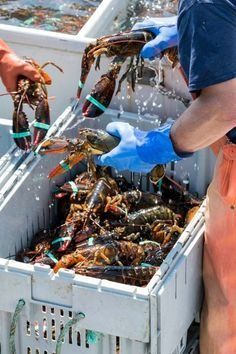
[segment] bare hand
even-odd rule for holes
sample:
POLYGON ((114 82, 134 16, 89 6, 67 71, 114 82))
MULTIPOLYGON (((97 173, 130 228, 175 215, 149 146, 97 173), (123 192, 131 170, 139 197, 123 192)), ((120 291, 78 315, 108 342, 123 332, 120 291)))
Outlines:
POLYGON ((22 75, 33 81, 41 82, 41 76, 34 67, 22 59, 21 59, 2 41, 0 41, 0 75, 3 83, 9 93, 14 93, 17 88, 17 79, 19 75, 22 75))

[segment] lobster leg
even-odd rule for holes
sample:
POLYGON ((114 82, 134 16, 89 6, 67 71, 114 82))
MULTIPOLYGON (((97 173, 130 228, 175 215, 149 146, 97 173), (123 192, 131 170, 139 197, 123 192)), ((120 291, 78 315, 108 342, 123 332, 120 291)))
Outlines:
POLYGON ((39 103, 36 108, 35 115, 36 122, 34 124, 34 134, 33 145, 36 146, 43 140, 46 135, 48 130, 50 127, 50 113, 49 108, 48 101, 45 97, 43 99, 39 101, 39 103))
POLYGON ((82 58, 81 69, 81 74, 80 79, 78 85, 77 94, 77 98, 79 99, 81 95, 82 90, 84 86, 89 73, 93 64, 95 60, 95 57, 93 56, 88 57, 88 54, 92 48, 94 48, 95 44, 91 44, 87 46, 85 50, 82 58))

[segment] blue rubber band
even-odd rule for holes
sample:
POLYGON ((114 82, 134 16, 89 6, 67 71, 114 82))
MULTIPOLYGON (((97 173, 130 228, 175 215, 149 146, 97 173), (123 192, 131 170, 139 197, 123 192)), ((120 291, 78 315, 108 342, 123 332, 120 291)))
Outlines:
POLYGON ((72 181, 67 182, 69 183, 72 189, 74 195, 78 194, 79 189, 78 188, 74 182, 72 181))
POLYGON ((99 102, 93 97, 91 95, 87 95, 86 98, 88 101, 92 103, 96 106, 103 111, 106 111, 107 107, 106 107, 99 102))
POLYGON ((70 170, 70 166, 66 163, 63 161, 65 160, 62 161, 59 163, 62 168, 66 171, 69 171, 70 170))
POLYGON ((11 133, 12 137, 15 138, 23 138, 29 136, 31 136, 31 132, 29 131, 24 131, 26 132, 15 133, 11 133))
POLYGON ((54 263, 57 263, 58 261, 56 257, 49 251, 46 251, 45 253, 50 259, 54 261, 54 263))
POLYGON ((83 89, 84 85, 79 79, 78 87, 79 85, 79 88, 83 89))
POLYGON ((53 245, 59 242, 63 241, 67 241, 68 240, 69 241, 73 238, 71 237, 67 236, 69 237, 64 237, 58 238, 52 241, 51 244, 53 245))
POLYGON ((50 126, 51 125, 39 122, 35 122, 33 125, 34 127, 39 128, 46 130, 49 130, 50 126))

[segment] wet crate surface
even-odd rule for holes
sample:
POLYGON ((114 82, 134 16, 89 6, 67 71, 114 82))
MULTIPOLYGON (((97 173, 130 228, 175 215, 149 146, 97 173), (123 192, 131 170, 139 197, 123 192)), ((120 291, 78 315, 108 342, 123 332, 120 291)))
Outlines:
MULTIPOLYGON (((87 352, 111 354, 159 353, 163 354, 182 353, 185 346, 185 334, 200 306, 201 274, 201 252, 203 228, 203 208, 183 234, 157 273, 146 288, 140 288, 87 277, 77 276, 71 271, 61 271, 56 276, 48 266, 34 266, 4 259, 14 254, 27 244, 35 232, 48 226, 54 218, 54 209, 50 199, 51 189, 63 179, 49 183, 46 177, 51 168, 62 159, 62 155, 51 158, 47 157, 40 158, 29 155, 17 171, 18 178, 1 204, 0 219, 0 238, 1 248, 0 279, 2 286, 2 294, 0 302, 0 315, 3 319, 0 331, 0 340, 4 353, 8 353, 8 333, 10 319, 20 298, 24 298, 26 304, 21 314, 16 334, 16 346, 22 354, 40 351, 54 354, 56 341, 49 339, 53 331, 56 339, 63 323, 80 311, 84 312, 86 317, 79 323, 78 330, 74 327, 70 331, 63 346, 63 351, 71 353, 80 346, 79 352, 86 354, 87 352), (103 333, 97 344, 86 345, 86 329, 103 333), (15 216, 9 224, 7 221, 10 214, 15 216), (43 330, 47 321, 47 337, 43 330), (13 287, 15 291, 10 291, 9 285, 13 287), (55 314, 51 313, 51 308, 55 309, 55 314), (65 315, 61 317, 61 310, 65 315)), ((117 111, 110 110, 100 119, 83 121, 69 113, 57 131, 57 135, 75 136, 77 129, 84 126, 105 127, 110 120, 117 120, 117 111)), ((119 119, 137 125, 136 116, 132 114, 126 114, 119 119)), ((154 123, 139 119, 138 123, 141 129, 150 129, 154 123)), ((147 187, 146 179, 143 178, 143 189, 147 187)), ((131 178, 138 180, 140 176, 135 174, 131 178)))

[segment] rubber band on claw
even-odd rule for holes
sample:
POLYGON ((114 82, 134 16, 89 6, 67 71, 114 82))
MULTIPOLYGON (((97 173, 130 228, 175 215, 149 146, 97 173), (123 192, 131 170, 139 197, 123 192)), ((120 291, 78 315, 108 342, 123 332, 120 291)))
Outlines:
POLYGON ((75 183, 72 181, 69 182, 69 183, 72 189, 74 195, 77 195, 79 190, 75 183))
POLYGON ((97 107, 101 110, 105 112, 107 108, 108 107, 106 107, 103 105, 93 97, 91 95, 87 95, 86 98, 86 99, 97 107))
POLYGON ((51 252, 47 251, 45 253, 54 263, 58 263, 58 260, 57 259, 51 252))
POLYGON ((43 123, 37 122, 36 121, 33 125, 34 127, 46 130, 49 130, 50 126, 51 125, 43 123))
POLYGON ((62 168, 66 171, 69 171, 70 170, 70 166, 63 161, 62 161, 59 163, 62 168))
POLYGON ((82 89, 84 88, 84 84, 80 81, 79 80, 78 87, 82 89))
POLYGON ((25 132, 15 133, 11 133, 11 134, 14 139, 27 137, 30 136, 31 136, 31 132, 27 131, 25 132))
POLYGON ((57 239, 52 241, 51 244, 53 245, 62 241, 63 241, 63 242, 68 240, 69 241, 73 240, 72 239, 72 238, 68 236, 69 237, 65 237, 57 238, 57 239))

